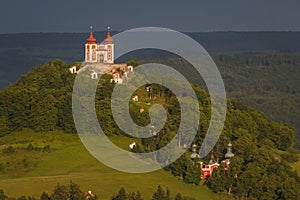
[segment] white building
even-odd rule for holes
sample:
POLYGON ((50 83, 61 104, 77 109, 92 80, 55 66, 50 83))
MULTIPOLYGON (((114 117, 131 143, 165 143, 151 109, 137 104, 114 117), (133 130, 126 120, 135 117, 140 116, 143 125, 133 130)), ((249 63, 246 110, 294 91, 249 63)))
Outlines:
POLYGON ((132 97, 132 100, 136 102, 138 101, 138 96, 136 95, 132 97))
POLYGON ((70 73, 74 74, 77 73, 77 69, 76 66, 73 66, 69 68, 70 73))
POLYGON ((112 75, 113 79, 112 77, 111 82, 118 84, 122 84, 123 82, 123 81, 119 72, 117 71, 115 71, 112 75))
POLYGON ((113 39, 110 34, 110 31, 108 30, 106 38, 104 39, 104 43, 102 44, 98 44, 95 37, 93 35, 92 29, 91 27, 89 39, 87 38, 85 46, 85 62, 90 63, 96 63, 113 64, 114 62, 114 43, 113 39))
POLYGON ((133 72, 133 66, 129 66, 125 63, 114 63, 114 42, 109 29, 107 32, 107 34, 103 42, 104 43, 99 44, 93 34, 92 28, 91 26, 89 36, 86 40, 85 47, 85 61, 80 69, 71 69, 70 67, 70 72, 79 74, 85 71, 88 71, 92 79, 98 79, 98 75, 107 74, 112 75, 111 81, 117 84, 121 84, 125 83, 129 79, 128 74, 133 72))
POLYGON ((94 73, 91 73, 91 79, 98 79, 98 74, 96 72, 92 72, 94 73))

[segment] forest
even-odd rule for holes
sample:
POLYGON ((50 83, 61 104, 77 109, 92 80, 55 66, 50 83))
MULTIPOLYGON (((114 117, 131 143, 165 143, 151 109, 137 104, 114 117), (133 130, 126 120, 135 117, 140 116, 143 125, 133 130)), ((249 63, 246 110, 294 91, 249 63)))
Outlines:
MULTIPOLYGON (((299 77, 300 71, 300 57, 298 53, 246 53, 244 54, 217 54, 212 57, 219 69, 224 81, 227 96, 263 112, 269 119, 282 123, 286 123, 295 128, 296 132, 295 148, 299 148, 300 144, 300 116, 299 112, 300 108, 300 81, 299 77)), ((203 88, 207 88, 205 84, 188 62, 176 56, 166 58, 142 59, 140 63, 156 62, 165 64, 173 67, 186 76, 192 82, 203 88)))
MULTIPOLYGON (((235 156, 230 160, 230 170, 225 172, 222 166, 216 170, 211 177, 205 180, 200 179, 201 170, 193 163, 189 156, 191 152, 190 149, 174 163, 164 168, 187 184, 204 185, 217 193, 226 193, 231 196, 247 199, 296 199, 300 197, 300 179, 297 173, 291 169, 290 164, 298 161, 298 153, 294 148, 295 130, 288 125, 271 121, 261 112, 246 106, 236 100, 228 99, 227 104, 227 116, 222 134, 213 151, 216 159, 223 160, 228 142, 232 143, 235 156)), ((72 115, 72 88, 76 74, 69 73, 69 66, 74 65, 80 65, 80 63, 67 64, 60 60, 54 60, 34 68, 13 84, 11 84, 0 92, 0 134, 4 136, 25 128, 32 129, 37 132, 49 132, 62 129, 67 135, 76 133, 72 115)), ((163 105, 167 112, 168 118, 164 128, 154 137, 140 140, 140 145, 133 151, 140 152, 151 152, 167 144, 174 136, 178 127, 178 120, 180 120, 180 110, 176 97, 172 92, 160 85, 152 85, 153 89, 151 95, 142 87, 135 91, 140 98, 139 102, 130 101, 130 113, 133 121, 142 126, 149 123, 148 111, 151 104, 158 103, 163 105), (150 106, 143 106, 146 112, 139 112, 140 104, 150 106)), ((114 85, 110 83, 110 76, 108 75, 100 79, 95 99, 98 119, 101 126, 107 136, 129 136, 120 130, 113 119, 110 107, 110 100, 114 85)), ((205 90, 193 84, 194 89, 199 101, 201 120, 194 142, 200 147, 208 127, 210 116, 210 96, 205 90)), ((209 155, 201 161, 208 163, 209 155)), ((156 159, 164 159, 157 155, 156 159)))
MULTIPOLYGON (((299 50, 300 32, 240 32, 228 31, 226 32, 211 32, 203 33, 199 32, 187 33, 186 34, 197 41, 211 54, 213 59, 217 65, 223 78, 228 96, 263 112, 269 119, 288 124, 296 129, 296 140, 295 147, 300 149, 300 141, 299 90, 300 80, 298 76, 299 72, 299 50)), ((70 63, 83 60, 84 50, 83 45, 88 33, 26 33, 24 34, 0 34, 0 41, 1 51, 0 57, 1 61, 0 66, 0 88, 4 88, 10 83, 15 82, 23 74, 27 73, 32 67, 51 60, 58 58, 70 63)), ((145 61, 155 61, 172 66, 187 73, 191 81, 199 85, 199 76, 195 76, 194 70, 184 70, 188 64, 165 52, 149 50, 139 52, 135 52, 117 60, 117 62, 124 62, 130 58, 135 57, 139 59, 142 64, 145 61)), ((104 32, 95 32, 96 38, 104 38, 106 33, 104 32)), ((205 88, 203 83, 199 86, 205 88)), ((113 35, 119 32, 112 32, 113 35)))

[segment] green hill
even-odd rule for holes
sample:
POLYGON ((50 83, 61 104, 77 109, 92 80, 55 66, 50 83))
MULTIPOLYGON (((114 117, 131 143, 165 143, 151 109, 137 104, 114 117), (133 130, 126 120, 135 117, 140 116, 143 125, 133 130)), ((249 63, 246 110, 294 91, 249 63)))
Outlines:
MULTIPOLYGON (((226 92, 228 97, 234 99, 263 112, 270 119, 282 123, 286 123, 295 128, 296 132, 296 139, 295 144, 296 148, 300 148, 300 93, 300 81, 299 77, 300 73, 300 57, 298 53, 248 53, 246 54, 226 54, 214 55, 213 58, 219 69, 225 84, 226 92)), ((188 78, 191 82, 196 83, 205 89, 206 86, 200 78, 200 76, 191 68, 189 63, 175 56, 162 59, 157 58, 141 60, 141 63, 153 62, 157 62, 172 66, 178 70, 188 78)))
MULTIPOLYGON (((218 65, 225 83, 229 97, 235 99, 263 112, 271 119, 281 123, 287 123, 296 129, 296 147, 300 148, 300 142, 299 89, 299 44, 300 32, 230 32, 186 33, 205 47, 209 53, 213 54, 213 59, 218 65)), ((15 81, 23 74, 27 73, 34 66, 56 58, 60 58, 68 62, 71 62, 83 60, 83 45, 88 33, 22 33, 18 34, 0 34, 0 89, 15 81)), ((159 51, 147 51, 137 52, 127 57, 137 57, 143 59, 152 57, 156 60, 163 57, 171 56, 159 51)), ((105 37, 105 32, 94 33, 98 39, 105 37)), ((164 58, 160 60, 168 60, 164 58)), ((193 76, 192 72, 189 76, 193 76)))
MULTIPOLYGON (((200 200, 202 194, 209 198, 221 198, 207 190, 206 186, 216 193, 225 194, 229 192, 236 197, 243 198, 270 199, 297 199, 300 195, 300 178, 289 165, 298 160, 298 155, 294 147, 294 130, 287 125, 273 122, 268 119, 260 112, 229 99, 227 105, 227 115, 223 132, 214 149, 215 159, 223 160, 228 142, 233 144, 235 157, 231 159, 229 172, 221 167, 209 179, 202 181, 199 187, 200 170, 189 160, 190 149, 183 156, 164 170, 146 174, 134 175, 117 172, 104 166, 88 155, 75 134, 64 133, 76 133, 72 116, 71 103, 72 89, 75 75, 68 72, 69 65, 59 60, 55 60, 34 68, 15 83, 0 91, 0 131, 2 138, 0 138, 1 158, 1 177, 0 186, 13 195, 18 195, 22 192, 31 191, 36 194, 53 187, 56 182, 67 182, 71 179, 81 184, 84 189, 91 189, 106 197, 112 196, 112 191, 118 191, 120 184, 132 191, 140 190, 148 198, 159 183, 171 189, 200 200)), ((132 119, 141 126, 149 123, 148 108, 155 103, 161 103, 167 111, 168 117, 166 124, 156 137, 143 139, 135 139, 139 147, 136 151, 141 152, 151 152, 163 146, 172 139, 177 130, 180 119, 180 108, 177 100, 172 92, 162 86, 153 84, 153 98, 148 99, 144 88, 136 91, 141 99, 137 102, 130 102, 130 111, 132 119), (139 113, 142 102, 145 112, 139 113)), ((105 76, 99 82, 99 89, 95 96, 98 120, 104 131, 115 144, 126 149, 129 142, 134 139, 123 133, 114 122, 110 108, 110 98, 114 85, 110 83, 110 76, 105 76)), ((201 115, 200 125, 194 141, 200 147, 208 128, 210 116, 210 99, 205 90, 193 85, 196 94, 198 98, 201 115)), ((209 155, 201 160, 206 163, 210 159, 209 155)), ((161 160, 165 159, 158 155, 156 159, 161 160)))
MULTIPOLYGON (((0 161, 4 166, 4 170, 0 175, 0 186, 8 196, 17 197, 24 195, 32 195, 37 197, 44 191, 50 194, 57 183, 68 184, 71 180, 80 184, 82 189, 85 191, 91 190, 95 193, 102 199, 108 199, 122 187, 126 188, 127 191, 140 191, 145 199, 150 199, 158 184, 169 187, 174 197, 178 191, 187 196, 193 196, 199 199, 202 197, 206 199, 218 199, 222 196, 214 194, 214 193, 203 187, 188 185, 164 170, 145 174, 130 174, 116 171, 107 167, 99 162, 87 152, 77 135, 73 134, 65 134, 61 132, 42 133, 38 133, 28 130, 11 134, 0 139, 1 147, 0 145, 1 157, 0 161), (13 146, 14 153, 3 153, 3 150, 9 146, 13 146), (42 147, 49 145, 50 149, 46 151, 36 149, 42 147), (34 147, 32 149, 28 148, 30 144, 34 147)), ((110 139, 123 148, 128 149, 128 144, 132 141, 125 137, 114 137, 110 139)))

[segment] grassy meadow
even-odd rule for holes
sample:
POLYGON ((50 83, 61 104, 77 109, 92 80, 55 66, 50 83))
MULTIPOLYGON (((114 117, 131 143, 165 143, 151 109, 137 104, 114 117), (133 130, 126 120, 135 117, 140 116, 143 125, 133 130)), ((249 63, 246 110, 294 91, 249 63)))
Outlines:
MULTIPOLYGON (((159 184, 170 189, 173 197, 179 192, 184 195, 194 197, 197 199, 219 199, 224 197, 215 194, 203 186, 188 185, 164 170, 143 174, 132 174, 120 172, 110 168, 104 165, 89 154, 81 142, 77 135, 65 134, 61 132, 43 133, 36 133, 30 130, 23 130, 23 131, 8 135, 0 139, 0 162, 1 166, 0 179, 0 188, 4 190, 7 195, 13 197, 17 197, 23 195, 32 195, 37 197, 44 191, 50 194, 57 183, 64 184, 68 184, 71 180, 76 183, 80 184, 83 191, 91 190, 95 193, 102 199, 108 199, 122 187, 129 191, 140 191, 145 199, 151 199, 152 194, 156 189, 159 184)), ((125 137, 111 137, 111 141, 123 148, 129 150, 128 144, 133 140, 125 137)))

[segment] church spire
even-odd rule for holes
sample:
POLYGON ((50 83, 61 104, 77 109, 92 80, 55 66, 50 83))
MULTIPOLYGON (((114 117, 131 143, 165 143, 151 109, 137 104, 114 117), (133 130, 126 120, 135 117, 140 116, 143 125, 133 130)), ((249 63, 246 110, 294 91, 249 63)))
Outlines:
POLYGON ((96 44, 97 43, 96 40, 93 35, 93 28, 94 27, 90 26, 90 34, 88 39, 87 37, 86 43, 89 44, 96 44))
POLYGON ((232 152, 232 145, 233 144, 229 143, 227 149, 227 153, 225 154, 225 158, 231 159, 230 158, 234 157, 234 154, 232 152))
POLYGON ((113 44, 114 42, 112 36, 111 38, 110 30, 110 26, 108 26, 107 29, 107 34, 105 39, 104 40, 105 44, 113 44))
POLYGON ((209 160, 209 165, 213 165, 211 164, 215 163, 214 157, 214 153, 212 149, 211 153, 210 162, 209 160))

